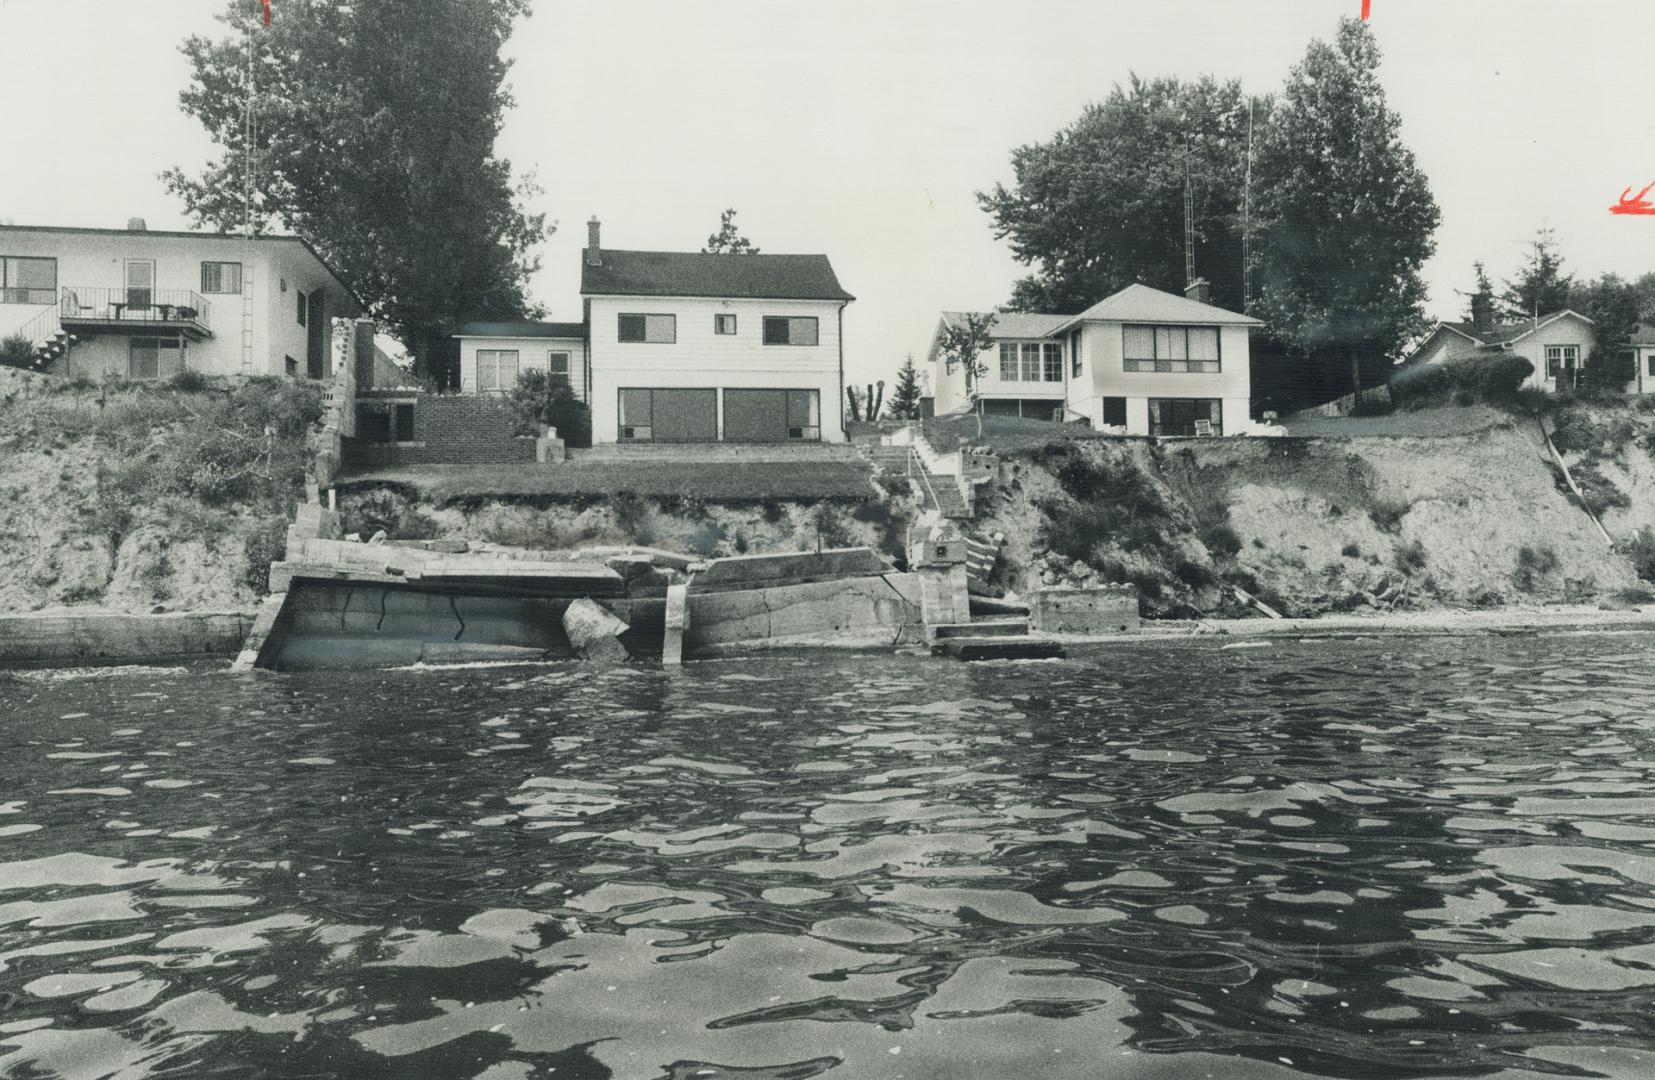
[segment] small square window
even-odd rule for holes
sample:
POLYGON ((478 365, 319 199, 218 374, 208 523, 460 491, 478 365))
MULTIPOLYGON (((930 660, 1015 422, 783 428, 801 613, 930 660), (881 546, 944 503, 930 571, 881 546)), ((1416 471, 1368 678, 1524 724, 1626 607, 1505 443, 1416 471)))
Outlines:
POLYGON ((570 354, 566 352, 550 352, 548 359, 548 370, 550 375, 561 375, 567 377, 570 372, 570 354))
POLYGON ((242 290, 242 264, 238 262, 202 262, 201 267, 201 293, 206 294, 239 294, 242 290))
POLYGON ((737 316, 733 314, 715 314, 714 319, 715 335, 737 335, 737 316))
POLYGON ((296 377, 298 373, 298 365, 296 359, 291 356, 284 356, 284 366, 285 374, 289 377, 296 377))

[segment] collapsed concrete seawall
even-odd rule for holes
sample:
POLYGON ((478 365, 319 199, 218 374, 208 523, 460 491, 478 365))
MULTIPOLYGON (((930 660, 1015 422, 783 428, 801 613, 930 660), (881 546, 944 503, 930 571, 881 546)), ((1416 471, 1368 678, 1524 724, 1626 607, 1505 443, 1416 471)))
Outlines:
POLYGON ((254 614, 242 612, 174 613, 143 615, 102 612, 76 612, 59 614, 39 613, 0 616, 0 665, 138 662, 235 656, 254 622, 254 614))

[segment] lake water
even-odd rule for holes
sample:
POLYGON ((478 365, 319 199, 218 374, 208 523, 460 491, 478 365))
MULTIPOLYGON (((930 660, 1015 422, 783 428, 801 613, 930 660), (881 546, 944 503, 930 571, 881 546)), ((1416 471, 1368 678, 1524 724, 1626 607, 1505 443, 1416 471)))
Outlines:
POLYGON ((1566 636, 1136 646, 1070 662, 982 665, 908 658, 788 657, 691 665, 681 674, 559 665, 292 676, 179 670, 0 674, 0 1076, 797 1078, 1655 1076, 1655 638, 1566 636))

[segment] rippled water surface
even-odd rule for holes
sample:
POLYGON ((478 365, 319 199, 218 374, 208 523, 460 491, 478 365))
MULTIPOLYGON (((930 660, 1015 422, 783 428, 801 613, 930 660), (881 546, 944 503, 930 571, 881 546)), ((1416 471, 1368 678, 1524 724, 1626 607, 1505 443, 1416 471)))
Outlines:
POLYGON ((1064 663, 982 665, 900 658, 786 658, 694 665, 681 674, 565 666, 241 677, 214 670, 0 676, 0 1076, 34 1076, 841 1078, 1655 1076, 1655 641, 1640 636, 1137 646, 1064 663))

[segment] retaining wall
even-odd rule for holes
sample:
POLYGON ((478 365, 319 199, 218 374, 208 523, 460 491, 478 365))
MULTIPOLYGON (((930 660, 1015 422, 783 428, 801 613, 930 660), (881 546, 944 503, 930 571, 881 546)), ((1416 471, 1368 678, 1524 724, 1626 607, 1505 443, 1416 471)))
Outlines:
POLYGON ((254 621, 253 613, 219 612, 211 613, 127 614, 104 613, 0 615, 0 664, 134 662, 183 658, 231 657, 237 653, 254 621))
POLYGON ((378 391, 359 395, 358 408, 378 403, 392 410, 390 425, 395 434, 395 407, 412 404, 414 410, 412 439, 400 442, 372 442, 359 436, 343 440, 343 460, 348 467, 363 468, 421 464, 482 464, 532 462, 536 461, 536 437, 515 435, 517 419, 503 403, 493 397, 474 395, 435 395, 416 392, 378 391))

